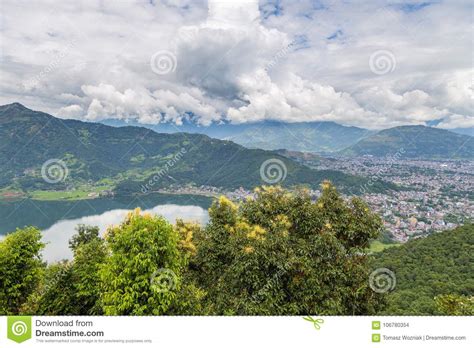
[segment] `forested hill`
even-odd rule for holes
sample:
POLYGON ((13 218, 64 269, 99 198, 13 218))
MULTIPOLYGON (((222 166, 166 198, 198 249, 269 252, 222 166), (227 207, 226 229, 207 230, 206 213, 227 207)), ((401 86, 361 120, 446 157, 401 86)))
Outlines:
POLYGON ((267 122, 263 123, 250 125, 243 131, 226 138, 247 147, 266 149, 270 150, 283 149, 308 152, 329 152, 341 150, 356 143, 374 132, 362 128, 345 126, 332 122, 310 122, 292 123, 267 122))
MULTIPOLYGON (((33 189, 47 189, 50 185, 41 178, 41 169, 46 160, 59 159, 67 165, 68 171, 67 181, 51 186, 54 190, 71 182, 108 179, 117 184, 122 191, 130 193, 138 192, 141 184, 154 177, 154 188, 166 186, 170 183, 204 185, 233 189, 240 187, 249 188, 264 184, 260 170, 263 163, 268 160, 277 160, 284 164, 284 168, 280 168, 281 173, 272 173, 286 178, 280 184, 289 186, 302 183, 316 188, 323 179, 329 179, 342 189, 356 193, 357 189, 368 183, 366 179, 336 171, 316 171, 275 153, 258 149, 248 149, 232 142, 213 139, 205 135, 181 133, 171 134, 159 134, 149 129, 138 127, 110 127, 102 124, 60 119, 44 113, 31 110, 17 103, 0 106, 0 188, 14 186, 27 191, 33 189)), ((395 186, 380 182, 368 186, 375 193, 395 186)))
POLYGON ((373 268, 387 268, 394 272, 396 279, 395 290, 388 295, 388 304, 383 313, 391 315, 425 315, 448 314, 465 314, 470 311, 474 315, 474 224, 469 224, 455 229, 434 234, 422 239, 413 240, 399 247, 387 249, 380 253, 374 255, 373 268), (463 311, 456 313, 453 308, 448 312, 441 312, 434 297, 438 297, 438 303, 442 298, 447 299, 451 306, 463 306, 463 311))
POLYGON ((423 126, 401 126, 383 130, 363 139, 341 152, 342 155, 353 156, 371 155, 377 157, 396 156, 402 159, 407 158, 415 158, 438 159, 446 160, 451 159, 474 159, 474 137, 468 135, 458 134, 447 130, 423 126))

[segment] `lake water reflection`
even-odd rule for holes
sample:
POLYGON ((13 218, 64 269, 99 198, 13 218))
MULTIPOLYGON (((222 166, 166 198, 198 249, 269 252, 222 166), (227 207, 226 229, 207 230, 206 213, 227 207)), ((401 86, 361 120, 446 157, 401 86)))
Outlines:
MULTIPOLYGON (((49 228, 43 231, 43 241, 47 244, 43 252, 43 259, 49 262, 58 261, 65 258, 70 259, 72 255, 71 251, 68 247, 68 241, 75 232, 75 227, 79 224, 98 226, 102 235, 108 226, 120 223, 125 217, 130 210, 116 209, 104 213, 99 215, 88 216, 77 219, 59 221, 49 228)), ((182 218, 188 221, 194 221, 202 224, 206 224, 208 219, 208 211, 198 206, 159 205, 151 209, 145 211, 161 215, 173 224, 177 218, 182 218)))
POLYGON ((178 218, 203 224, 207 224, 208 218, 207 210, 211 202, 211 198, 185 195, 180 196, 174 195, 150 195, 139 199, 133 198, 83 200, 84 201, 36 201, 26 200, 18 202, 0 202, 0 234, 5 234, 14 230, 18 227, 33 225, 43 230, 43 241, 47 243, 43 253, 43 260, 51 262, 72 258, 72 254, 68 246, 68 241, 75 232, 76 226, 80 224, 99 226, 102 235, 105 231, 107 226, 120 223, 131 209, 139 207, 144 211, 161 215, 173 224, 178 218))

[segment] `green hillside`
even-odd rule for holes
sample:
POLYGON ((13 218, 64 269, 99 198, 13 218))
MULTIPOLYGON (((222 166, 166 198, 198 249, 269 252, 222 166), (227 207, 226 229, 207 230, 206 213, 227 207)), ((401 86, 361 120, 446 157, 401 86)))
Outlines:
POLYGON ((447 160, 450 159, 470 159, 474 158, 474 138, 470 136, 458 134, 445 130, 436 128, 421 126, 401 126, 383 130, 375 134, 363 139, 339 153, 348 156, 355 156, 370 155, 378 157, 392 156, 396 156, 401 159, 408 158, 416 158, 439 159, 447 160))
MULTIPOLYGON (((460 298, 472 298, 474 294, 474 224, 459 227, 453 230, 441 232, 422 239, 413 240, 399 247, 387 249, 375 255, 372 264, 373 269, 380 268, 387 268, 393 271, 396 277, 396 285, 394 291, 387 295, 388 304, 382 314, 397 315, 432 315, 441 314, 436 305, 435 297, 440 296, 453 295, 460 298)), ((473 314, 474 307, 470 307, 473 314)))
MULTIPOLYGON (((131 194, 140 192, 141 185, 153 181, 153 190, 173 184, 183 184, 206 185, 231 189, 240 187, 251 188, 265 183, 260 176, 260 167, 265 160, 274 159, 282 161, 286 168, 286 179, 281 183, 286 186, 301 184, 316 187, 325 179, 329 179, 342 189, 356 191, 368 180, 336 171, 316 171, 275 153, 257 149, 248 149, 232 142, 213 139, 205 135, 181 133, 171 134, 159 134, 149 129, 137 127, 112 127, 101 124, 59 119, 45 113, 33 111, 16 103, 0 107, 0 138, 2 142, 0 148, 0 187, 10 187, 26 191, 39 190, 61 190, 72 184, 92 182, 116 187, 119 192, 131 194), (59 159, 65 163, 68 169, 66 180, 50 185, 42 179, 41 170, 44 163, 51 159, 59 159)), ((380 182, 370 187, 376 192, 396 187, 380 182)))
POLYGON ((107 119, 100 122, 104 124, 117 127, 133 125, 146 127, 160 133, 175 133, 180 132, 204 134, 216 139, 229 140, 249 148, 258 148, 268 150, 286 149, 294 151, 315 152, 329 152, 341 150, 356 143, 356 142, 376 132, 352 126, 344 126, 331 121, 313 122, 296 122, 292 123, 275 121, 265 121, 253 123, 234 124, 230 123, 214 123, 205 127, 197 125, 184 119, 182 125, 176 125, 168 123, 150 124, 141 124, 135 120, 127 120, 107 119))
POLYGON ((340 150, 352 145, 372 133, 372 132, 365 129, 354 127, 346 127, 333 122, 321 122, 289 123, 268 122, 261 124, 256 124, 248 127, 243 131, 227 138, 239 144, 252 148, 258 148, 270 150, 283 149, 308 152, 328 152, 340 150))

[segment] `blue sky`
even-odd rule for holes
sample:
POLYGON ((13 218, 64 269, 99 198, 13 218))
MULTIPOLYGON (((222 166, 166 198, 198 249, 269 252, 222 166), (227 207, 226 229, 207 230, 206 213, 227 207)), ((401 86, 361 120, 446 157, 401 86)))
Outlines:
POLYGON ((472 61, 473 46, 471 21, 472 5, 469 1, 262 1, 246 0, 235 2, 226 0, 194 1, 189 0, 97 1, 28 1, 2 0, 3 21, 0 28, 2 104, 18 101, 31 108, 45 111, 60 117, 96 121, 107 118, 136 119, 143 123, 173 122, 179 124, 191 113, 203 125, 218 122, 242 123, 275 120, 288 122, 327 121, 376 129, 406 124, 434 124, 441 128, 474 127, 472 89, 473 70, 472 61))

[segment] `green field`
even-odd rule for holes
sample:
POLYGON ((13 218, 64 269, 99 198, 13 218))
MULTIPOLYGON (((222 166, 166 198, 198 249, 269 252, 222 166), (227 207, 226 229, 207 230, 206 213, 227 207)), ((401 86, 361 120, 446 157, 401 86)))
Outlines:
POLYGON ((94 198, 87 195, 91 192, 76 190, 78 191, 35 191, 29 192, 30 199, 39 200, 77 200, 81 199, 94 198))
POLYGON ((377 253, 389 248, 402 246, 400 245, 402 244, 394 243, 384 243, 377 240, 374 240, 370 245, 369 251, 372 253, 377 253))
POLYGON ((73 191, 59 190, 58 191, 52 190, 37 190, 26 192, 19 190, 14 190, 10 188, 0 189, 0 201, 4 200, 21 199, 27 197, 36 200, 70 200, 91 199, 99 197, 100 192, 107 190, 112 190, 111 186, 102 185, 100 186, 91 186, 85 185, 73 191))
POLYGON ((70 200, 91 199, 99 197, 100 192, 107 190, 111 190, 113 187, 106 185, 80 185, 76 190, 70 191, 60 191, 40 190, 36 190, 28 192, 28 196, 33 199, 38 200, 70 200))

